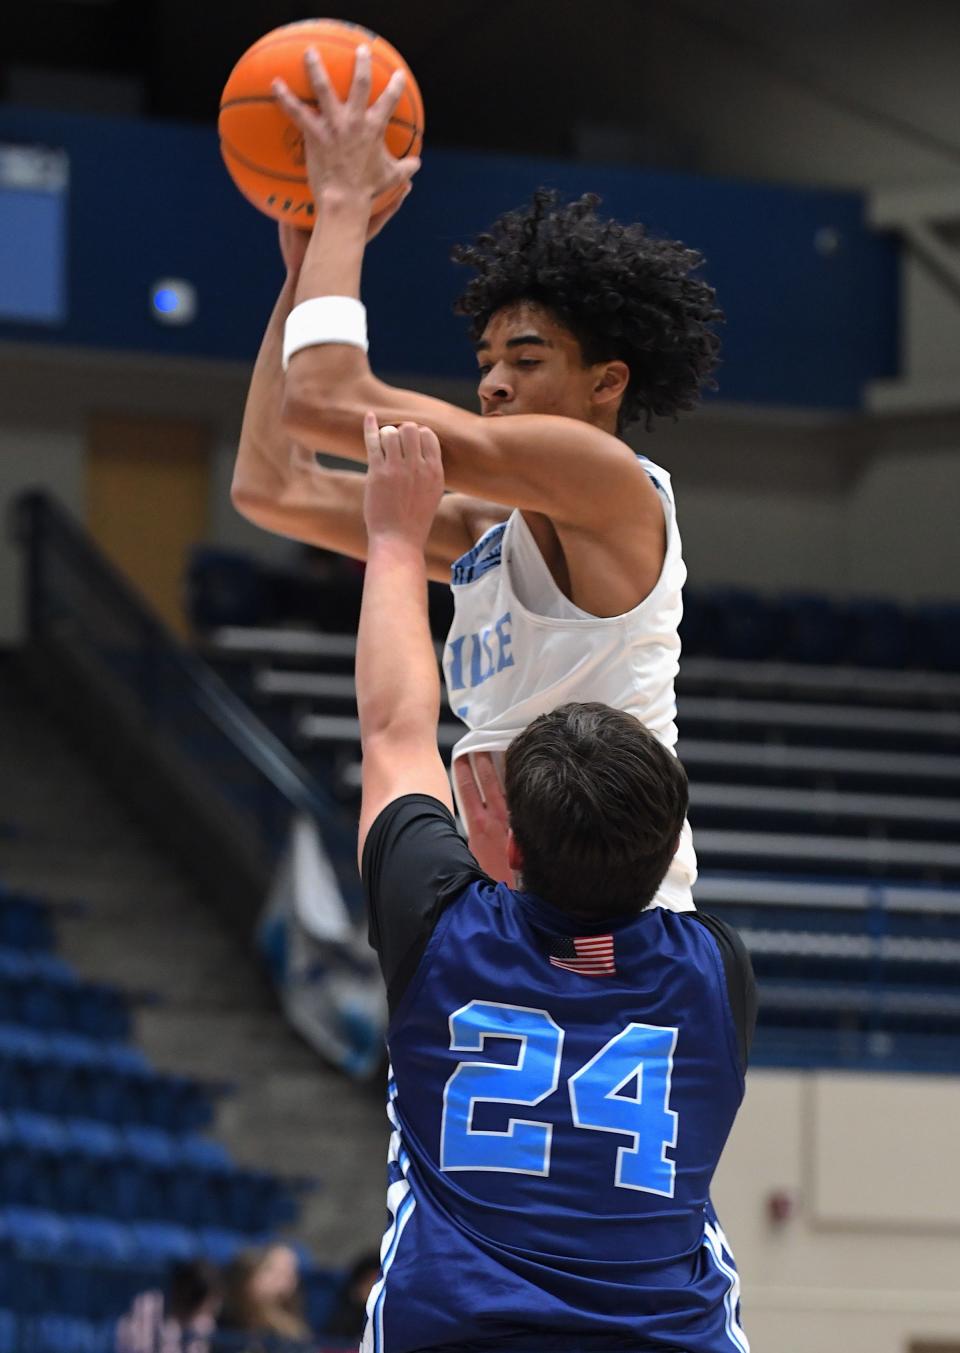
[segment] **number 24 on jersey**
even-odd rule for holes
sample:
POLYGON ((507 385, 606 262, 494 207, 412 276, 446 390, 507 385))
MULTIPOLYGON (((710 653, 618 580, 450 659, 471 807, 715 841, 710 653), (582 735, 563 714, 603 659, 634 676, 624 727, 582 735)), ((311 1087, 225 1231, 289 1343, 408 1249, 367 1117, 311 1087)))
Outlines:
MULTIPOLYGON (((483 1170, 548 1176, 550 1172, 552 1125, 532 1118, 511 1117, 505 1131, 487 1131, 473 1128, 474 1105, 483 1102, 535 1106, 558 1090, 564 1032, 545 1010, 475 999, 450 1015, 450 1048, 454 1051, 483 1052, 486 1038, 515 1039, 519 1045, 516 1063, 461 1061, 445 1083, 440 1166, 444 1171, 483 1170)), ((668 1106, 677 1028, 631 1023, 605 1044, 566 1081, 573 1124, 581 1129, 624 1135, 631 1140, 617 1150, 614 1185, 673 1197, 676 1165, 665 1153, 677 1143, 678 1114, 668 1106), (636 1094, 622 1093, 634 1081, 636 1094)))

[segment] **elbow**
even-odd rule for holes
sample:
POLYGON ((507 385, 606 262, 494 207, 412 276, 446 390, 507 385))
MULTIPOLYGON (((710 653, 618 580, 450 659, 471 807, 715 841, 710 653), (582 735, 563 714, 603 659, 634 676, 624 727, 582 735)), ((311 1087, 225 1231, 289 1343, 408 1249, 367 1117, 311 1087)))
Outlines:
POLYGON ((260 517, 264 504, 262 495, 254 491, 235 476, 231 485, 230 494, 230 502, 239 515, 256 524, 260 524, 260 517))
POLYGON ((395 753, 399 754, 405 749, 419 746, 425 742, 436 744, 436 728, 439 717, 439 700, 436 714, 433 718, 425 708, 395 709, 386 704, 380 707, 360 708, 360 734, 362 755, 395 753))

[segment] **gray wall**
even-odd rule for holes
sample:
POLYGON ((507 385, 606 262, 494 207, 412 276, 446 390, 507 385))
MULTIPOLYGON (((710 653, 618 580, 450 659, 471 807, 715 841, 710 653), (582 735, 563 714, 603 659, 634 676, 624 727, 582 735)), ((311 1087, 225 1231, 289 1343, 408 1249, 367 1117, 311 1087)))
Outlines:
MULTIPOLYGON (((710 173, 825 185, 874 187, 960 180, 957 128, 960 124, 960 6, 938 0, 843 0, 805 0, 797 6, 763 0, 735 0, 727 6, 712 0, 662 0, 640 8, 625 0, 614 5, 639 30, 635 81, 603 97, 627 123, 638 121, 638 107, 646 109, 652 122, 670 128, 693 168, 710 173), (927 140, 896 127, 891 119, 915 126, 927 140), (944 146, 936 149, 929 138, 940 138, 944 146)), ((598 24, 595 41, 600 45, 610 30, 598 24)))

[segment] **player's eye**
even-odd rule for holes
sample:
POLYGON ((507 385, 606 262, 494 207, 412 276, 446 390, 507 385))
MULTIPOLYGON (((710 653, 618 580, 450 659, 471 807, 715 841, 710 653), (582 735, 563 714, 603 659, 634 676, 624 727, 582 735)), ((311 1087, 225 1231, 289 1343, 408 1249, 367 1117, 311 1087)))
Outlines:
POLYGON ((488 365, 481 365, 478 369, 478 373, 481 378, 489 374, 491 367, 488 365))
POLYGON ((538 359, 522 358, 517 360, 517 365, 521 367, 528 368, 539 366, 541 363, 538 359))

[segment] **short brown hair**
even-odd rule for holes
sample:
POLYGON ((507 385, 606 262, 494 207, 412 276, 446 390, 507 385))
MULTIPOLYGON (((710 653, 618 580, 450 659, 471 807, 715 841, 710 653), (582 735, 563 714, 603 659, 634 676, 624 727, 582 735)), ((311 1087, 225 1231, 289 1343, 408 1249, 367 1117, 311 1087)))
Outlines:
POLYGON ((570 703, 537 718, 508 746, 505 759, 505 794, 512 829, 523 859, 523 886, 562 910, 580 919, 638 913, 651 901, 673 858, 688 806, 687 776, 680 762, 633 716, 599 703, 570 703))

